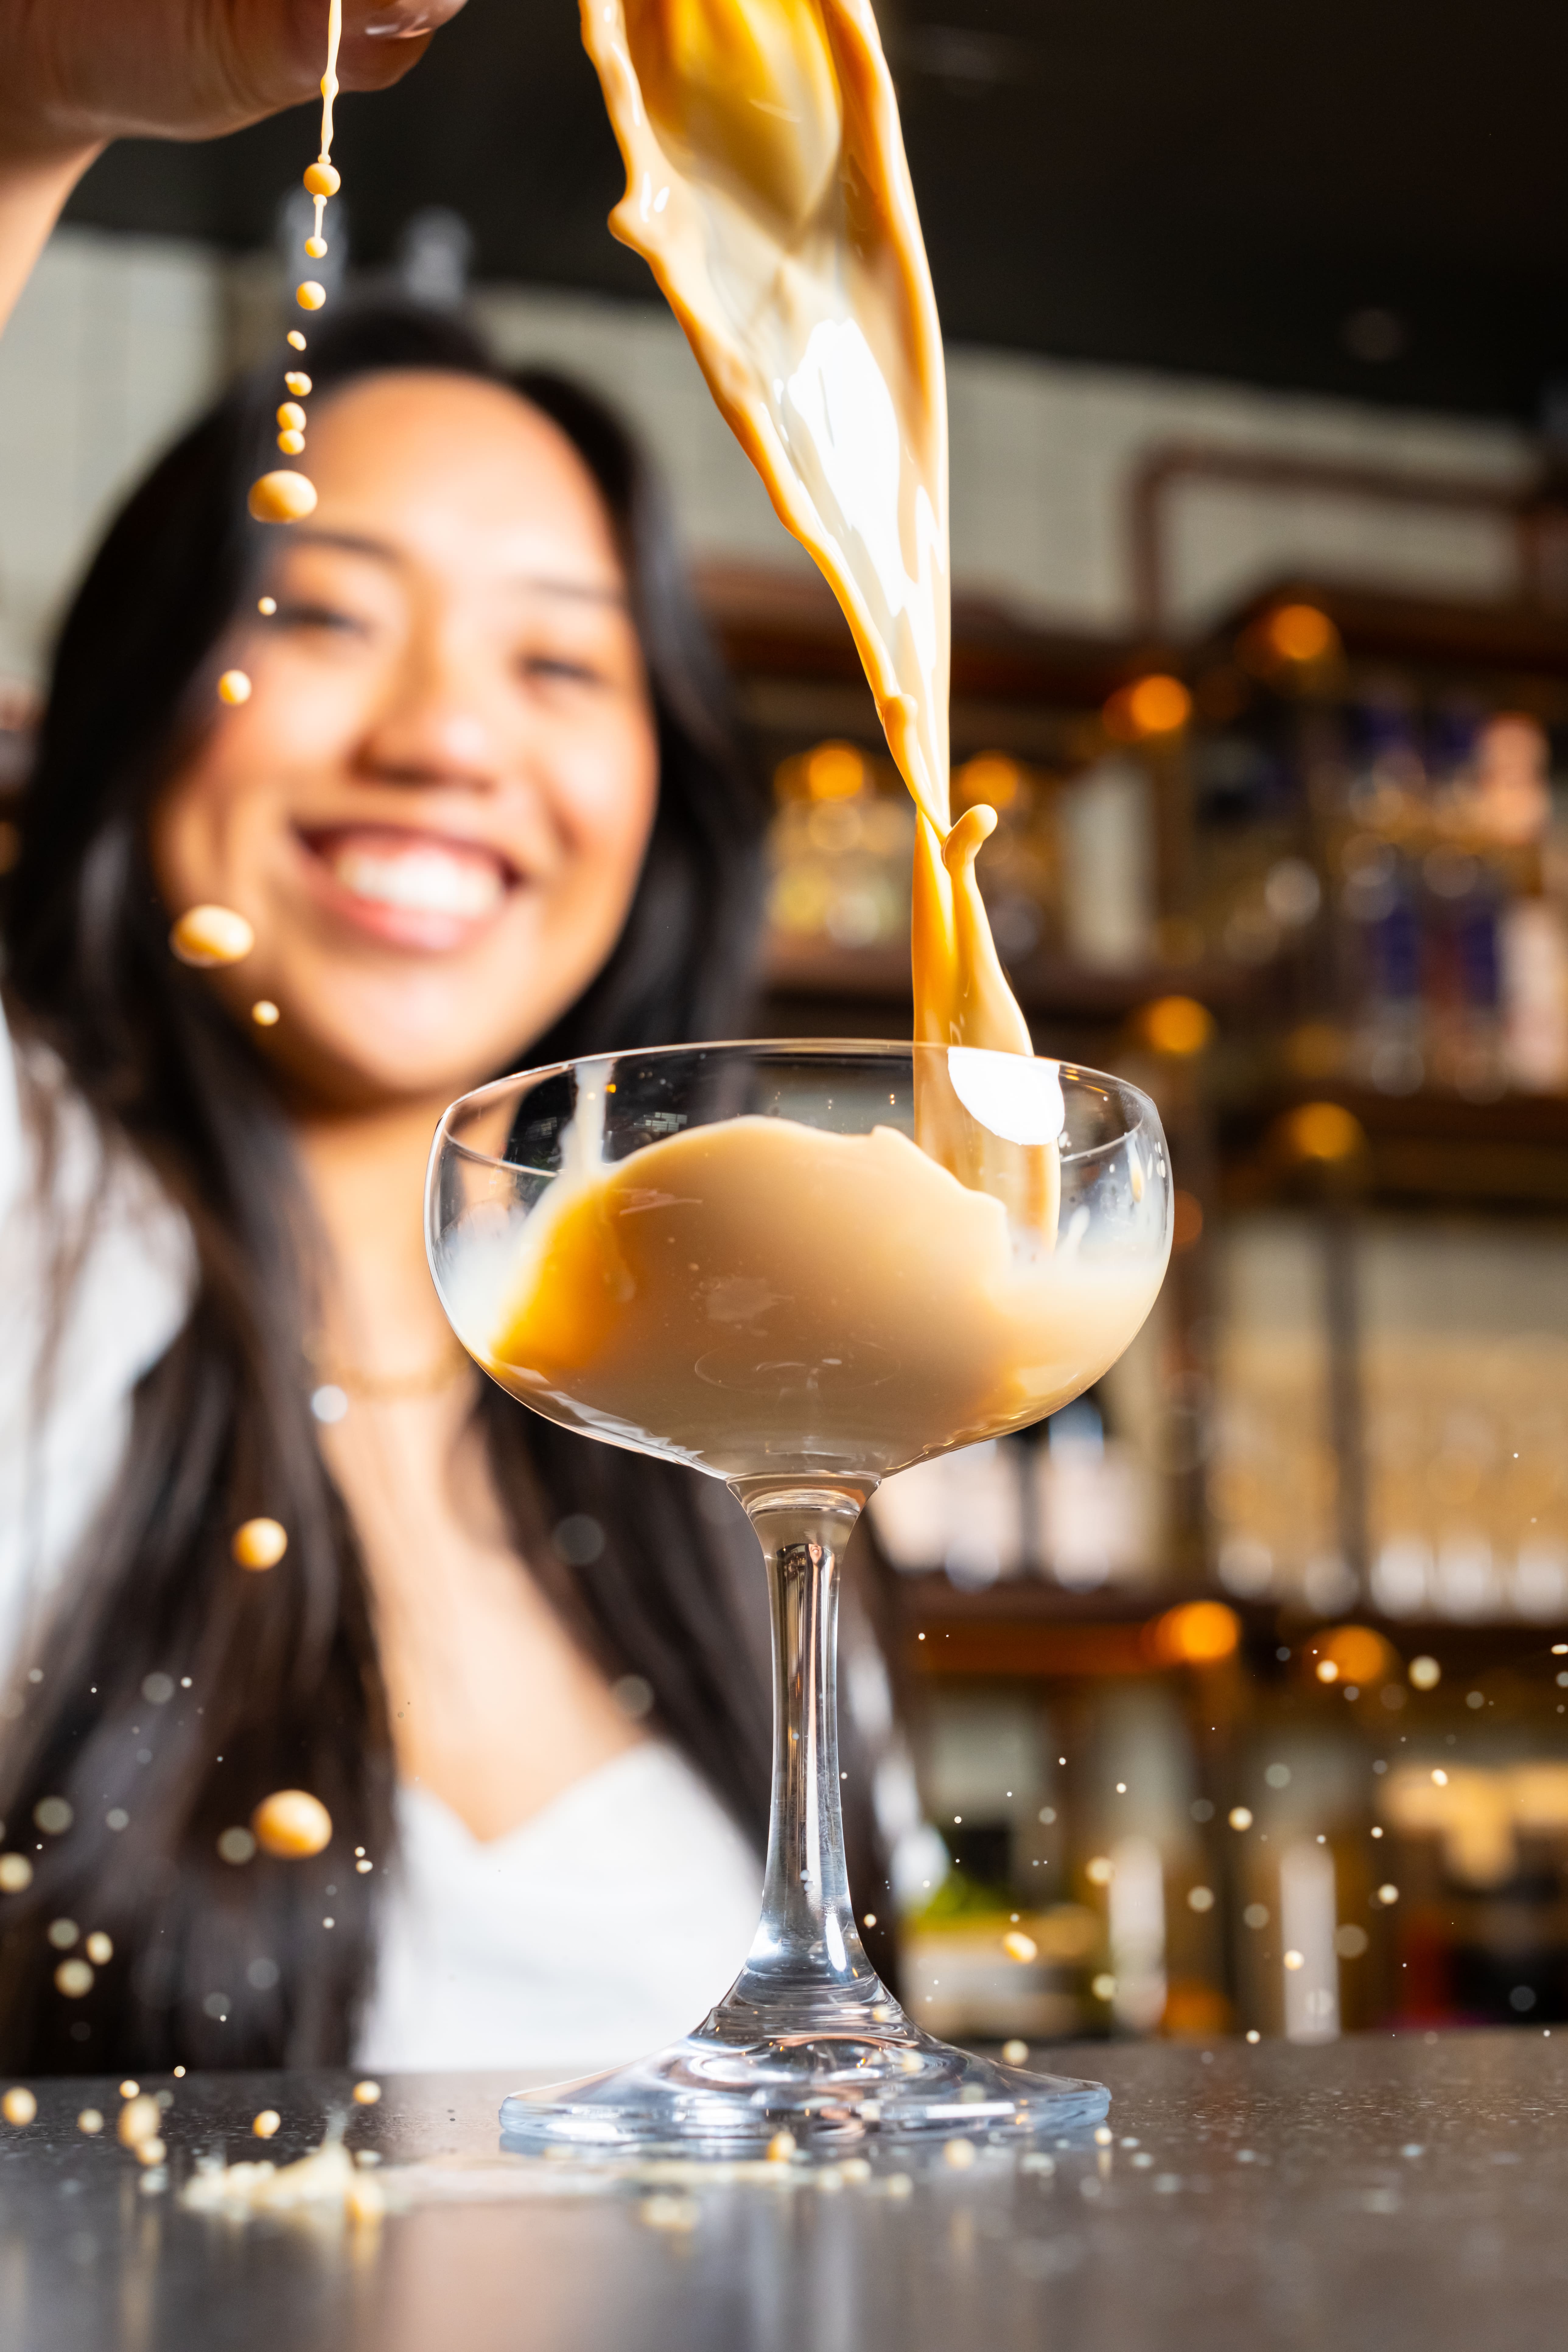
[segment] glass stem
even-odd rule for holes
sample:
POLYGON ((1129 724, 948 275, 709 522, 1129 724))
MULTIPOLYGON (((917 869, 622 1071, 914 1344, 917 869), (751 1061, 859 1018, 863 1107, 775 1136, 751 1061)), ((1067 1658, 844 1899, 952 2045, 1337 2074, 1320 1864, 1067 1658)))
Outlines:
POLYGON ((736 1486, 762 1545, 770 1591, 773 1677, 773 1752, 770 1831, 762 1917, 746 1966, 705 2029, 739 2041, 826 2030, 850 2031, 879 2009, 878 2023, 899 2016, 864 1952, 857 1934, 845 1862, 837 1754, 836 1669, 839 1568, 844 1548, 867 1497, 863 1486, 782 1486, 746 1480, 736 1486))

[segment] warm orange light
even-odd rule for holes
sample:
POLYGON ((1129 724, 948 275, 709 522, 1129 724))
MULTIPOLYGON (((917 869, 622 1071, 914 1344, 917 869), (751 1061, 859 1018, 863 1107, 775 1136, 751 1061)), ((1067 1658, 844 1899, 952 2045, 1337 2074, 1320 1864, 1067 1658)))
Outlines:
POLYGON ((1159 1054, 1180 1058, 1196 1055, 1208 1045, 1215 1030, 1213 1016, 1202 1003, 1189 996, 1172 995, 1151 1002, 1135 1015, 1135 1027, 1144 1042, 1159 1054))
POLYGON ((1204 1225, 1204 1214, 1201 1203, 1194 1194, 1180 1188, 1174 1193, 1173 1204, 1173 1246, 1178 1253, 1194 1245, 1201 1236, 1204 1225))
POLYGON ((1102 716, 1107 730, 1120 740, 1131 740, 1174 732, 1185 726, 1191 715, 1192 698, 1187 688, 1177 678, 1165 673, 1152 673, 1118 690, 1106 703, 1102 716))
POLYGON ((1017 798, 1025 780, 1019 763, 1004 754, 990 751, 975 756, 963 764, 954 774, 955 798, 966 807, 984 803, 999 810, 1008 808, 1017 798))
POLYGON ((821 744, 806 755, 805 773, 808 796, 816 802, 853 798, 865 787, 867 764, 863 754, 852 744, 830 741, 821 744))
POLYGON ((1303 1104, 1281 1118, 1276 1131, 1287 1156, 1297 1160, 1328 1163, 1342 1162, 1359 1156, 1366 1148, 1367 1137, 1359 1120, 1341 1105, 1327 1101, 1303 1104))
POLYGON ((1338 631, 1331 619, 1319 609, 1305 604, 1292 604, 1277 608, 1266 620, 1263 632, 1269 649, 1282 661, 1306 665, 1321 660, 1341 649, 1338 631))
POLYGON ((1317 1640, 1317 1677, 1323 1682, 1340 1681, 1364 1688, 1380 1684, 1398 1671, 1399 1659, 1388 1642, 1373 1629, 1354 1623, 1338 1627, 1317 1640))
POLYGON ((1152 1630, 1152 1645, 1156 1655, 1165 1663, 1194 1665, 1215 1665, 1234 1654, 1240 1639, 1240 1622, 1234 1611, 1220 1601, 1196 1601, 1173 1607, 1156 1621, 1152 1630))

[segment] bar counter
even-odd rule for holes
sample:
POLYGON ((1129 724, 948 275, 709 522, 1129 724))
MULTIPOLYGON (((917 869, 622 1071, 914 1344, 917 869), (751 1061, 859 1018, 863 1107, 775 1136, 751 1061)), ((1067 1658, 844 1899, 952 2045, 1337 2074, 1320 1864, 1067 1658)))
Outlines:
POLYGON ((514 2076, 388 2076, 378 2105, 353 2106, 346 2075, 216 2075, 142 2084, 174 2094, 163 2121, 169 2187, 147 2194, 143 2168, 115 2140, 118 2085, 85 2081, 36 2083, 37 2119, 0 2128, 0 2341, 9 2352, 1212 2352, 1215 2346, 1367 2352, 1504 2352, 1560 2342, 1568 2298, 1568 2027, 1331 2043, 1100 2046, 1049 2053, 1050 2070, 1097 2075, 1113 2088, 1109 2147, 1087 2133, 1035 2155, 977 2146, 971 2164, 879 2159, 871 2177, 818 2186, 798 2162, 789 2181, 592 2175, 500 2152, 495 2111, 514 2076), (292 2161, 346 2115, 349 2148, 373 2150, 386 2217, 349 2220, 341 2206, 245 2221, 188 2210, 179 2197, 199 2155, 292 2161), (89 2104, 103 2110, 106 2130, 88 2138, 75 2118, 89 2104), (282 2122, 265 2146, 249 2126, 268 2107, 282 2122))

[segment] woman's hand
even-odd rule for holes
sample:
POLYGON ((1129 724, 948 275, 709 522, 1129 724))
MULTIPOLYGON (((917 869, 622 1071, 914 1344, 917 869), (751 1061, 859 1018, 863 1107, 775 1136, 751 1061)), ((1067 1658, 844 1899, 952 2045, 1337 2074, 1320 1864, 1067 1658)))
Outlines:
MULTIPOLYGON (((316 93, 326 55, 328 0, 0 0, 0 159, 57 158, 132 134, 192 140, 220 136, 316 93)), ((464 0, 346 0, 339 72, 344 89, 382 88, 396 80, 422 54, 434 29, 458 12, 464 0)))
MULTIPOLYGON (((326 60, 328 0, 0 0, 0 323, 6 317, 68 194, 104 143, 132 135, 195 140, 219 136, 316 94, 326 60)), ((395 81, 422 55, 434 29, 457 13, 464 0, 346 0, 338 75, 345 89, 377 89, 395 81)))

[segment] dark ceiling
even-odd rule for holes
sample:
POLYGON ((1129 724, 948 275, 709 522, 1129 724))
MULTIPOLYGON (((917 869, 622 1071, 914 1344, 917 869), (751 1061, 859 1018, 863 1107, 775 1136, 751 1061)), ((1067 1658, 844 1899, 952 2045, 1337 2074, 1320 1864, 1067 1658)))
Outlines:
MULTIPOLYGON (((1326 0, 1306 8, 1225 0, 902 0, 882 11, 944 326, 950 339, 1463 411, 1537 418, 1555 386, 1568 409, 1568 147, 1560 124, 1568 72, 1568 15, 1544 0, 1326 0)), ((620 187, 617 161, 570 0, 474 0, 399 89, 342 105, 340 147, 357 258, 384 259, 410 213, 432 204, 456 207, 475 233, 479 274, 647 297, 651 282, 603 226, 620 187)), ((258 246, 315 142, 304 110, 214 146, 184 149, 132 142, 106 154, 76 195, 71 218, 258 246)))

